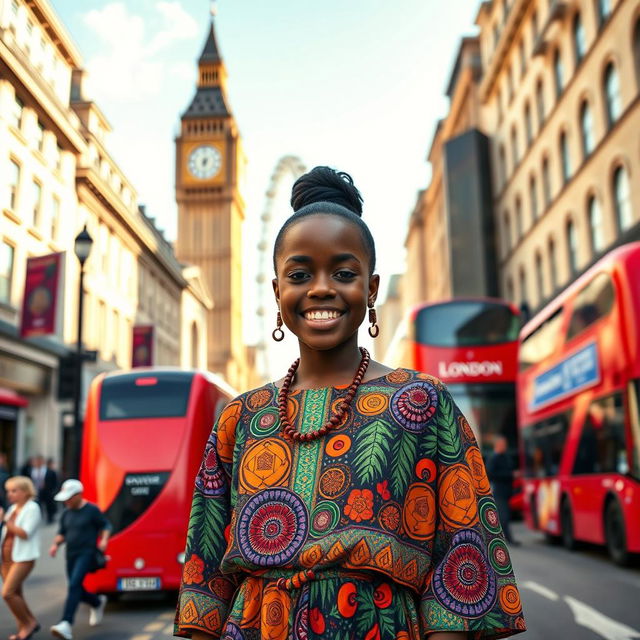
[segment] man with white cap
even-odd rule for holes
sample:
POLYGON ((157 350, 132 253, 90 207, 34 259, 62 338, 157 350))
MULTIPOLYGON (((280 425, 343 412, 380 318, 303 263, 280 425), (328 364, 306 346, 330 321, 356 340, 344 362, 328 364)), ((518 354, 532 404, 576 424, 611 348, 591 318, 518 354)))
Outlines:
POLYGON ((99 596, 86 590, 83 585, 84 576, 94 569, 96 547, 105 552, 110 532, 110 524, 98 507, 84 499, 83 494, 84 487, 78 479, 69 479, 64 482, 59 492, 54 497, 55 501, 64 502, 65 508, 60 519, 59 530, 48 553, 54 558, 61 543, 66 543, 66 568, 68 579, 68 592, 61 621, 50 628, 52 634, 64 640, 72 640, 72 627, 76 610, 79 603, 84 602, 90 605, 90 614, 89 625, 94 626, 101 622, 107 600, 106 595, 99 596))

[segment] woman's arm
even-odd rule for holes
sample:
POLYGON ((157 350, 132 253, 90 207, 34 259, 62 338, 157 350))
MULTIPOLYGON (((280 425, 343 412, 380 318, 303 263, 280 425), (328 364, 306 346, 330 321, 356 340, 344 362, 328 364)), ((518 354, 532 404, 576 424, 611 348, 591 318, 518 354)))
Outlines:
POLYGON ((20 538, 25 540, 29 537, 27 532, 23 528, 19 527, 13 522, 8 521, 5 523, 8 532, 20 538))

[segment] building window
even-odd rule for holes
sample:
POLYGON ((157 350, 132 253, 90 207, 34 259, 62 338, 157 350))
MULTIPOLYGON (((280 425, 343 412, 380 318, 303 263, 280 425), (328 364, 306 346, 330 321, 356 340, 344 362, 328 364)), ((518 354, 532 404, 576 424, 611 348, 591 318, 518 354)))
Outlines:
POLYGON ((521 76, 525 76, 527 64, 527 59, 524 39, 522 39, 519 44, 519 48, 520 70, 521 76))
POLYGON ((515 170, 519 162, 519 152, 518 147, 517 132, 514 124, 511 129, 511 140, 512 156, 513 170, 515 170))
POLYGON ((566 226, 566 236, 567 248, 569 271, 572 276, 577 273, 577 241, 575 225, 572 220, 568 220, 566 226))
POLYGON ((544 281, 543 266, 541 254, 537 251, 535 258, 536 284, 540 301, 544 300, 544 281))
POLYGON ((60 212, 61 206, 59 198, 56 196, 52 196, 51 216, 50 225, 50 235, 53 240, 57 239, 58 226, 60 219, 60 212))
POLYGON ((492 32, 493 34, 493 44, 494 50, 497 46, 499 40, 500 32, 499 28, 497 24, 495 24, 494 23, 492 32))
POLYGON ((560 50, 556 48, 554 55, 553 65, 554 67, 554 78, 555 84, 556 98, 560 97, 563 91, 564 87, 564 70, 560 50))
POLYGON ((596 197, 592 195, 589 199, 587 207, 588 215, 588 223, 589 227, 591 248, 593 255, 599 254, 604 247, 603 228, 602 210, 596 197))
POLYGON ((536 86, 536 105, 538 121, 538 127, 542 128, 545 118, 544 88, 541 79, 539 79, 536 86))
POLYGON ((500 144, 499 151, 499 161, 500 183, 501 188, 506 184, 507 180, 507 171, 506 154, 505 149, 503 144, 500 144))
POLYGON ((550 238, 548 244, 549 263, 550 273, 551 292, 556 290, 558 285, 557 274, 557 261, 555 243, 553 239, 554 238, 550 238))
POLYGON ((621 113, 621 104, 619 78, 617 71, 613 63, 609 63, 605 69, 604 78, 604 86, 607 123, 610 128, 618 119, 621 113))
POLYGON ((498 115, 498 119, 499 123, 502 119, 503 115, 502 94, 500 90, 500 89, 497 90, 496 99, 498 115))
POLYGON ((582 104, 580 112, 580 120, 582 144, 583 158, 587 158, 592 152, 595 147, 595 142, 593 130, 593 121, 591 109, 588 102, 585 100, 582 104))
POLYGON ((9 175, 9 197, 8 208, 12 210, 17 210, 21 168, 19 164, 13 160, 10 160, 9 175))
POLYGON ((517 196, 515 203, 515 215, 516 237, 518 241, 523 235, 522 207, 520 196, 517 196))
POLYGON ((513 302, 515 299, 513 280, 510 276, 507 280, 507 299, 513 302))
POLYGON ((509 103, 512 101, 514 93, 514 88, 513 71, 511 66, 509 65, 506 72, 507 78, 508 102, 509 103))
POLYGON ((550 175, 548 158, 544 156, 542 164, 542 176, 543 190, 544 202, 545 208, 548 208, 552 200, 551 179, 551 175, 550 175))
POLYGON ((537 186, 537 182, 534 175, 530 176, 529 187, 530 197, 531 217, 532 221, 538 220, 539 212, 538 203, 537 186))
POLYGON ((576 13, 573 23, 573 42, 576 67, 580 65, 586 53, 586 37, 580 13, 576 13))
POLYGON ((613 182, 614 208, 615 209, 616 219, 619 231, 623 232, 631 226, 633 221, 633 217, 631 205, 631 196, 629 180, 627 171, 624 166, 620 166, 614 171, 613 182))
POLYGON ((16 95, 11 106, 10 117, 10 122, 16 129, 20 130, 21 128, 24 109, 24 104, 20 98, 16 95))
POLYGON ((53 166, 56 171, 60 171, 61 167, 62 157, 62 149, 58 142, 54 145, 53 158, 53 166))
POLYGON ((530 105, 527 100, 524 110, 525 128, 526 133, 527 145, 530 146, 532 142, 533 138, 533 129, 532 122, 530 105))
POLYGON ((32 183, 32 194, 31 198, 32 206, 32 217, 31 221, 34 226, 39 227, 41 224, 42 193, 41 184, 37 181, 35 179, 32 183))
POLYGON ((539 35, 539 29, 538 16, 537 11, 534 11, 531 18, 532 41, 534 48, 539 35))
POLYGON ((6 303, 10 303, 12 278, 14 265, 14 247, 6 242, 2 242, 0 245, 0 302, 6 303))
POLYGON ((601 28, 607 20, 611 12, 611 0, 595 0, 598 20, 598 24, 601 28))
POLYGON ((567 136, 565 132, 562 132, 560 136, 560 142, 559 144, 561 161, 562 179, 564 185, 570 178, 571 174, 571 167, 567 136))
POLYGON ((504 251, 506 256, 510 253, 511 247, 512 238, 511 233, 511 225, 509 213, 505 211, 504 218, 504 251))
POLYGON ((526 273, 523 267, 520 267, 519 272, 520 301, 521 306, 526 306, 528 298, 527 284, 526 273))
POLYGON ((33 36, 33 24, 31 20, 27 20, 26 27, 26 36, 24 44, 24 47, 27 53, 30 55, 33 36))
POLYGON ((42 152, 43 148, 44 136, 45 127, 38 119, 34 134, 34 142, 37 149, 42 152))

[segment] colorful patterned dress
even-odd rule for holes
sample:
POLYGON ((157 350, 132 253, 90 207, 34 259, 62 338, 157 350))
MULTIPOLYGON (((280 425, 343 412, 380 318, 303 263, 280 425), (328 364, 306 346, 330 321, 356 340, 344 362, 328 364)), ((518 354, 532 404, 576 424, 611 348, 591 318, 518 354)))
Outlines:
MULTIPOLYGON (((281 436, 277 407, 277 387, 272 383, 239 396, 225 408, 211 434, 197 478, 189 524, 185 567, 176 620, 176 635, 188 638, 194 629, 228 640, 301 640, 321 638, 340 640, 419 640, 436 631, 465 631, 472 639, 509 637, 525 629, 519 594, 481 456, 471 429, 441 381, 421 373, 400 369, 361 385, 343 422, 325 437, 297 444, 281 436)), ((346 386, 290 392, 289 416, 296 429, 307 433, 323 425, 345 393, 346 386)))

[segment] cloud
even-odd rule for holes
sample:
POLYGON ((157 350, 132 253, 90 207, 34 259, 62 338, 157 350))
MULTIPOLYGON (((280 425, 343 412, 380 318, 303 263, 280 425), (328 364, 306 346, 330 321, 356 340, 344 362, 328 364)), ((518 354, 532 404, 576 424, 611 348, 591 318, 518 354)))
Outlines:
POLYGON ((166 70, 161 54, 179 41, 191 39, 198 34, 198 24, 181 6, 179 2, 161 0, 155 4, 153 13, 144 17, 131 13, 123 2, 113 2, 100 9, 91 10, 83 16, 84 23, 104 46, 104 50, 87 61, 89 76, 87 80, 87 97, 125 102, 138 101, 161 93, 166 70), (158 29, 148 29, 150 21, 162 23, 158 29))

